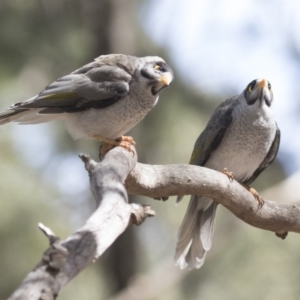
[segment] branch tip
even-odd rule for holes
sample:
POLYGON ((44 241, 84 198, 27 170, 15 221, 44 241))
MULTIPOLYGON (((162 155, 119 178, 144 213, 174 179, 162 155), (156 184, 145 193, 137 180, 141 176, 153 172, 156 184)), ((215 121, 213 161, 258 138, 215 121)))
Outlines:
POLYGON ((152 210, 149 204, 145 204, 147 205, 143 205, 144 210, 144 214, 148 215, 146 216, 149 217, 154 217, 156 214, 154 210, 152 210))
POLYGON ((134 203, 132 203, 131 206, 131 217, 130 221, 132 224, 139 225, 143 223, 147 217, 151 217, 155 216, 155 211, 151 209, 150 205, 142 205, 134 203))
POLYGON ((275 235, 283 240, 287 237, 288 233, 287 231, 283 232, 275 232, 275 235))
POLYGON ((85 169, 90 172, 91 171, 92 171, 97 164, 89 155, 85 154, 79 154, 79 158, 83 161, 85 165, 85 169))
POLYGON ((90 160, 90 156, 88 154, 80 153, 79 156, 83 162, 87 162, 86 161, 90 160))
POLYGON ((49 240, 50 244, 51 245, 52 245, 59 240, 61 239, 55 235, 55 234, 51 229, 47 227, 43 224, 42 223, 38 223, 38 227, 45 235, 49 240))

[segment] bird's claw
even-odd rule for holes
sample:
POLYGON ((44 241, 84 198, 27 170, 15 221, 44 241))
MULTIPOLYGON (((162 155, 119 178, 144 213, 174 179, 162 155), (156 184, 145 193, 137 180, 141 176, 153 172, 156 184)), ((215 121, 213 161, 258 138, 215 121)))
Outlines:
MULTIPOLYGON (((133 138, 130 136, 121 136, 121 137, 115 140, 118 143, 125 143, 135 146, 137 145, 133 138)), ((120 146, 119 144, 118 146, 120 146)))
POLYGON ((116 143, 118 143, 114 146, 119 146, 124 148, 130 152, 134 153, 134 152, 131 147, 132 146, 136 147, 135 146, 137 145, 133 138, 130 136, 123 136, 115 140, 116 143))
POLYGON ((249 187, 249 192, 252 193, 252 194, 257 201, 258 203, 258 210, 261 209, 264 204, 264 200, 263 199, 255 189, 251 187, 249 187))
POLYGON ((100 159, 104 157, 107 152, 113 148, 119 146, 124 148, 130 152, 132 152, 134 155, 134 152, 131 147, 132 146, 136 147, 136 144, 132 137, 128 136, 122 136, 119 138, 115 140, 113 140, 103 137, 99 135, 96 134, 91 137, 93 138, 103 142, 99 149, 99 157, 100 159))
POLYGON ((259 194, 254 188, 244 184, 241 185, 244 186, 254 197, 257 201, 258 203, 258 207, 257 211, 262 208, 262 207, 264 204, 265 203, 263 199, 259 194))
POLYGON ((227 168, 224 168, 222 171, 222 173, 228 177, 231 182, 233 181, 234 177, 234 173, 227 170, 227 168))

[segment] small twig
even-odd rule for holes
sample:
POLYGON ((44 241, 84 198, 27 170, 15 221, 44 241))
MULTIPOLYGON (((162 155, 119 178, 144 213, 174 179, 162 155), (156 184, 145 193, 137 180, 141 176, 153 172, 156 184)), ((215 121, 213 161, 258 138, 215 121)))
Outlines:
POLYGON ((47 227, 41 223, 38 223, 38 227, 46 236, 49 240, 50 244, 51 245, 58 240, 59 240, 59 239, 50 228, 47 227))
POLYGON ((40 223, 39 228, 46 235, 50 242, 50 246, 44 253, 41 261, 32 272, 30 272, 19 287, 10 298, 10 300, 20 300, 55 299, 62 287, 82 270, 99 257, 132 222, 132 215, 134 215, 136 225, 142 223, 146 217, 154 215, 154 213, 149 206, 144 207, 140 205, 128 204, 128 196, 123 184, 129 172, 133 169, 137 159, 137 154, 133 157, 132 153, 120 147, 117 147, 109 152, 104 158, 101 163, 97 163, 86 155, 80 155, 90 176, 91 189, 98 205, 97 209, 81 228, 65 240, 61 240, 54 234, 52 230, 40 223))
POLYGON ((190 165, 172 165, 156 166, 137 164, 137 156, 120 147, 113 149, 106 155, 101 163, 97 163, 86 155, 80 155, 89 173, 91 189, 98 205, 97 209, 87 221, 85 225, 64 241, 60 240, 50 229, 40 223, 39 227, 49 239, 50 247, 45 253, 42 260, 38 265, 24 280, 20 286, 11 297, 10 300, 17 300, 54 299, 64 285, 95 259, 99 257, 130 224, 141 224, 145 218, 155 215, 150 207, 132 204, 128 204, 127 193, 123 184, 130 171, 131 172, 126 181, 126 187, 131 194, 137 194, 166 200, 171 195, 202 195, 213 199, 226 207, 239 218, 256 227, 276 232, 283 239, 289 231, 300 233, 300 206, 294 205, 288 205, 267 201, 261 209, 257 211, 257 202, 251 193, 234 180, 230 182, 227 177, 220 173, 209 169, 190 165))
POLYGON ((151 217, 155 216, 155 211, 151 209, 150 205, 142 205, 133 203, 132 205, 131 203, 131 223, 136 225, 140 225, 144 222, 147 217, 151 217))

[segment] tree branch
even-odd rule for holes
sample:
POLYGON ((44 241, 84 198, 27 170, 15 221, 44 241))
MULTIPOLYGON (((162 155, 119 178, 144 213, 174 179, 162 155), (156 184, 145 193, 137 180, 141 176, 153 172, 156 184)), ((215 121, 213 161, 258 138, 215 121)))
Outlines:
POLYGON ((19 287, 9 299, 16 300, 55 299, 62 287, 89 264, 101 255, 127 227, 130 223, 141 224, 146 217, 155 215, 149 206, 144 206, 136 204, 128 204, 128 198, 123 183, 128 174, 135 166, 137 159, 135 151, 129 152, 123 148, 119 147, 109 152, 101 163, 97 163, 84 154, 80 156, 84 163, 90 177, 91 190, 96 200, 98 207, 97 209, 86 222, 83 227, 78 230, 64 241, 61 241, 50 229, 39 223, 40 228, 50 241, 50 247, 46 250, 40 263, 36 266, 34 270, 28 274, 19 287))
POLYGON ((289 232, 295 232, 300 233, 300 205, 289 205, 270 201, 266 201, 262 208, 258 211, 258 205, 252 194, 243 187, 235 180, 231 181, 222 173, 207 168, 191 165, 184 164, 172 165, 147 165, 138 163, 128 177, 125 184, 129 194, 143 195, 148 197, 166 199, 170 196, 179 195, 202 195, 213 199, 224 206, 239 218, 249 224, 255 227, 276 232, 283 238, 282 234, 289 232))
POLYGON ((137 156, 134 148, 132 153, 118 146, 112 150, 106 155, 101 163, 97 163, 84 154, 80 156, 89 172, 91 189, 98 205, 97 209, 82 227, 64 241, 62 241, 47 227, 40 225, 41 229, 50 241, 50 247, 46 250, 40 263, 28 275, 10 298, 10 300, 21 299, 54 299, 62 287, 90 263, 101 255, 127 227, 131 223, 140 224, 146 217, 155 215, 149 206, 143 206, 135 204, 128 204, 127 194, 123 183, 128 175, 125 185, 129 193, 165 199, 173 195, 184 195, 197 194, 209 197, 222 204, 238 217, 248 223, 256 227, 276 232, 283 238, 288 231, 300 233, 300 207, 296 205, 289 205, 266 201, 263 207, 258 211, 258 205, 251 193, 250 193, 236 181, 231 181, 224 174, 205 168, 186 164, 176 165, 148 165, 137 163, 137 156))

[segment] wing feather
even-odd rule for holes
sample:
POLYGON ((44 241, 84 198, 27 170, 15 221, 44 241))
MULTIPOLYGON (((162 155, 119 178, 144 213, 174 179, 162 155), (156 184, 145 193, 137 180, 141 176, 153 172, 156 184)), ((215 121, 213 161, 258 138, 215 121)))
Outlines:
MULTIPOLYGON (((98 57, 94 62, 82 67, 74 72, 59 79, 49 85, 39 95, 24 102, 14 104, 9 109, 17 111, 26 109, 45 108, 38 112, 44 114, 53 114, 65 112, 77 112, 92 108, 97 108, 99 109, 107 107, 115 103, 124 97, 129 93, 129 85, 131 81, 134 68, 135 67, 131 65, 126 68, 120 62, 117 66, 116 62, 120 56, 112 55, 98 57)), ((125 58, 121 61, 125 64, 131 59, 125 58)))
MULTIPOLYGON (((190 163, 195 165, 204 166, 211 154, 218 146, 221 142, 227 129, 230 125, 232 121, 232 112, 237 102, 238 98, 237 97, 230 98, 223 102, 217 107, 207 125, 196 141, 194 147, 190 161, 190 163)), ((183 196, 178 196, 176 202, 179 203, 183 198, 183 196)))
POLYGON ((195 143, 194 149, 190 160, 190 164, 204 166, 213 151, 218 147, 222 140, 227 129, 230 125, 232 121, 232 112, 237 103, 238 97, 234 97, 229 99, 220 104, 214 112, 211 118, 203 132, 199 136, 195 143))
POLYGON ((248 185, 249 185, 259 176, 261 172, 265 169, 273 162, 277 155, 279 149, 281 133, 277 123, 276 124, 276 131, 274 139, 269 151, 267 155, 261 164, 258 168, 249 179, 244 183, 248 185))

